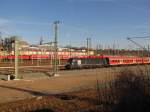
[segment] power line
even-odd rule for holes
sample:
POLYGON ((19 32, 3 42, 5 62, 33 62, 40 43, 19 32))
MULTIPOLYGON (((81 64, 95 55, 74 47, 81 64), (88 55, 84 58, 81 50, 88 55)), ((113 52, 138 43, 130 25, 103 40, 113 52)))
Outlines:
POLYGON ((140 37, 127 37, 127 40, 131 41, 133 43, 139 47, 145 50, 148 50, 140 44, 133 40, 135 38, 150 38, 150 36, 142 36, 140 37))

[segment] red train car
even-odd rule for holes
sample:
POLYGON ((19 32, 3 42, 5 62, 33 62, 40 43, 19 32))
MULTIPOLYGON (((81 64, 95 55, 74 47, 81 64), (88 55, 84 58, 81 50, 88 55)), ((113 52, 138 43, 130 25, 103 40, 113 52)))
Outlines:
POLYGON ((29 55, 30 59, 50 59, 50 55, 30 55, 30 57, 29 55))
POLYGON ((148 57, 143 57, 129 56, 105 56, 103 57, 108 58, 110 66, 111 65, 123 65, 138 64, 145 64, 148 63, 146 64, 150 63, 150 58, 148 57))

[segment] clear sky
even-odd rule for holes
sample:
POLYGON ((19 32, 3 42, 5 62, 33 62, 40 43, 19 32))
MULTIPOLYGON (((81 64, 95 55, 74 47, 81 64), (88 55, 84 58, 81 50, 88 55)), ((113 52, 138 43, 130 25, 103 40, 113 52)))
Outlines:
MULTIPOLYGON (((81 46, 86 44, 86 38, 91 36, 93 45, 94 46, 97 44, 103 44, 104 46, 108 45, 112 46, 113 43, 117 44, 121 47, 135 47, 134 45, 126 40, 126 37, 139 36, 143 36, 150 35, 150 0, 0 0, 0 30, 3 35, 16 35, 20 36, 25 40, 31 43, 38 43, 42 35, 45 41, 52 41, 54 36, 53 31, 53 27, 52 23, 56 20, 60 20, 59 29, 59 45, 65 45, 71 43, 72 45, 81 46)), ((144 45, 148 44, 150 41, 148 40, 139 39, 135 41, 137 41, 144 45)))

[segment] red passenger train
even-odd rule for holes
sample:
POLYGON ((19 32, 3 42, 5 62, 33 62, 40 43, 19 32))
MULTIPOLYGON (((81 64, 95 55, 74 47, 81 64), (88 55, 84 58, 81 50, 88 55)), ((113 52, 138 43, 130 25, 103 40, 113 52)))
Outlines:
POLYGON ((107 66, 123 65, 143 64, 149 64, 150 62, 150 58, 148 57, 144 57, 128 56, 91 56, 87 57, 89 56, 86 56, 82 57, 77 57, 68 59, 68 61, 65 67, 67 68, 65 69, 70 69, 85 68, 93 68, 107 66))
MULTIPOLYGON (((21 59, 25 60, 36 59, 51 59, 55 57, 52 55, 40 55, 34 54, 32 55, 19 55, 18 58, 21 59)), ((5 59, 10 60, 11 59, 15 59, 15 56, 13 55, 0 55, 0 59, 5 59)), ((69 56, 63 55, 59 55, 58 58, 61 59, 68 59, 71 57, 69 56)))
MULTIPOLYGON (((18 58, 21 59, 27 60, 34 59, 49 59, 51 57, 47 55, 19 55, 18 58)), ((15 59, 15 56, 13 55, 2 55, 1 54, 0 59, 9 59, 7 60, 11 59, 15 59)))

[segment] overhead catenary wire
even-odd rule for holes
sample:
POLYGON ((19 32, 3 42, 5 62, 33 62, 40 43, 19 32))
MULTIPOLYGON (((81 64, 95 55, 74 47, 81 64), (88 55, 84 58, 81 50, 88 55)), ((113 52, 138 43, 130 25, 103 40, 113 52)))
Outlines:
POLYGON ((145 47, 133 40, 135 38, 150 38, 150 36, 140 36, 142 37, 138 36, 140 37, 127 37, 127 40, 131 41, 133 43, 144 50, 147 50, 145 47))

